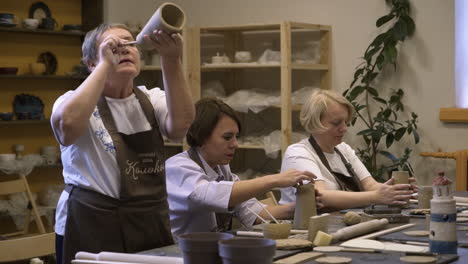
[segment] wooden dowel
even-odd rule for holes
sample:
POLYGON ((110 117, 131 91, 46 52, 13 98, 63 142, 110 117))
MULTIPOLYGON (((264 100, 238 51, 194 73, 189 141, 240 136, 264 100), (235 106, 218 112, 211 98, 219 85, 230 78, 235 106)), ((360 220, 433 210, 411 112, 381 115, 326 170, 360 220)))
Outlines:
POLYGON ((417 224, 411 223, 413 224, 408 224, 391 228, 384 230, 376 232, 366 235, 356 238, 357 239, 369 239, 376 238, 376 237, 391 233, 405 229, 415 226, 417 224))

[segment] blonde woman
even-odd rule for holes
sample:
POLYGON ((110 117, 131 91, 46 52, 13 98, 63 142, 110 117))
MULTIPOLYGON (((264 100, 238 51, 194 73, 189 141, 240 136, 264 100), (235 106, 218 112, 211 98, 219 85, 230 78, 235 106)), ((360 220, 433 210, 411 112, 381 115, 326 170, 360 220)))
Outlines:
MULTIPOLYGON (((313 91, 301 111, 300 116, 301 124, 310 135, 310 137, 288 147, 283 158, 281 170, 286 171, 290 169, 311 171, 316 177, 315 187, 322 195, 322 202, 325 210, 336 210, 367 206, 373 204, 385 204, 390 205, 405 204, 415 190, 414 186, 407 184, 394 184, 392 179, 384 183, 379 183, 374 179, 349 145, 342 141, 353 114, 353 106, 341 95, 332 91, 318 89, 313 91)), ((282 197, 280 203, 289 203, 295 201, 295 188, 281 188, 282 197)))

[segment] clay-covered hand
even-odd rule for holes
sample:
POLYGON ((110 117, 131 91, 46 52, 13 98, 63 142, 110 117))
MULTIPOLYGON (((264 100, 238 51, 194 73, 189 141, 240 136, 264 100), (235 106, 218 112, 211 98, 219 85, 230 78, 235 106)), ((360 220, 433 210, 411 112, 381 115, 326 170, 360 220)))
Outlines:
POLYGON ((114 67, 119 64, 120 60, 120 52, 119 52, 121 41, 120 39, 114 36, 108 36, 107 38, 102 41, 99 47, 99 63, 108 63, 112 68, 116 68, 114 67))
POLYGON ((376 204, 384 204, 393 205, 402 204, 400 205, 406 204, 409 199, 411 198, 411 194, 413 194, 413 190, 411 188, 411 184, 398 184, 394 185, 393 182, 394 182, 393 178, 382 184, 381 184, 379 189, 375 192, 376 194, 376 204))
POLYGON ((303 183, 303 181, 309 181, 313 182, 316 177, 315 175, 308 171, 299 171, 294 169, 290 169, 290 170, 277 174, 272 175, 270 176, 274 178, 275 186, 276 187, 282 188, 287 187, 298 185, 303 183))
POLYGON ((178 33, 169 34, 161 30, 155 30, 152 34, 143 36, 145 39, 149 39, 161 57, 162 58, 175 58, 179 59, 182 55, 183 45, 183 40, 182 36, 178 33))

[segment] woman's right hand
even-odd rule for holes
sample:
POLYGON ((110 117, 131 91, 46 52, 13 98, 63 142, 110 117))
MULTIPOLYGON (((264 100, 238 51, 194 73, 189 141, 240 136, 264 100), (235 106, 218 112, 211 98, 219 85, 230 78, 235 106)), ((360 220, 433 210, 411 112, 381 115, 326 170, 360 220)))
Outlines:
POLYGON ((382 184, 381 184, 379 189, 376 190, 376 204, 397 205, 405 205, 410 198, 413 191, 411 187, 411 184, 393 184, 393 178, 382 184))
POLYGON ((99 47, 99 63, 107 63, 111 68, 115 68, 119 63, 120 61, 120 57, 119 46, 121 42, 120 39, 117 38, 113 36, 108 36, 107 38, 102 41, 99 47))
POLYGON ((313 182, 316 177, 314 174, 308 171, 299 171, 294 169, 290 169, 290 170, 277 174, 276 174, 269 176, 273 178, 275 183, 275 187, 277 187, 281 188, 294 186, 300 184, 304 181, 309 181, 313 182))

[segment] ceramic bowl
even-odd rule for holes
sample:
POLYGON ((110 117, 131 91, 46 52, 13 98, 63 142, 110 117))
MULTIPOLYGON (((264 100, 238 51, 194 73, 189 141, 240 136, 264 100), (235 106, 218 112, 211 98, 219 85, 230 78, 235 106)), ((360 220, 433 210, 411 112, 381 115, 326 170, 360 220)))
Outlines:
POLYGON ((10 112, 0 112, 0 119, 4 121, 11 121, 13 119, 14 113, 10 112))
POLYGON ((235 54, 235 61, 243 63, 250 62, 252 58, 251 57, 251 53, 248 51, 236 51, 235 54))
POLYGON ((263 233, 265 238, 274 239, 285 239, 289 237, 291 229, 291 224, 289 223, 282 223, 280 222, 279 224, 275 223, 264 224, 263 229, 263 233))
POLYGON ((22 23, 24 28, 29 29, 37 29, 40 23, 41 22, 37 19, 31 18, 25 18, 27 19, 23 19, 22 23))

